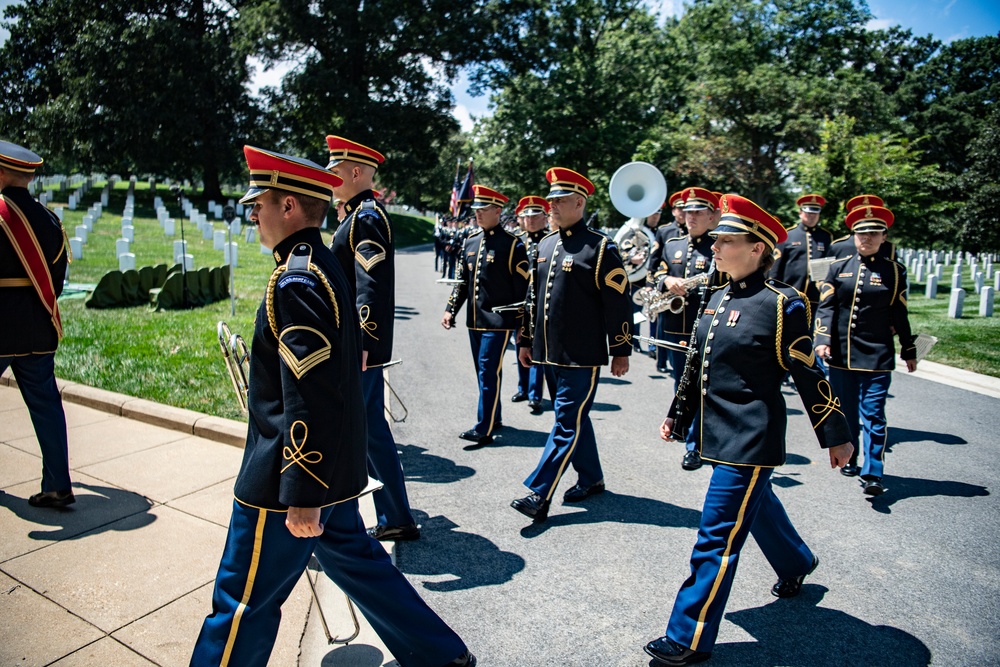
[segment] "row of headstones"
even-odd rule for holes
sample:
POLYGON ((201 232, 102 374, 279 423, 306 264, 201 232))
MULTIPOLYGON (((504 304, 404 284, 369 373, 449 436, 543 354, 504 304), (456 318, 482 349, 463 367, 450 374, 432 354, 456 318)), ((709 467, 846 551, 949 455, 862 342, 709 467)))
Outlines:
POLYGON ((994 264, 998 257, 994 254, 975 255, 968 252, 901 249, 897 258, 907 267, 909 275, 915 283, 925 283, 925 296, 929 299, 936 299, 939 287, 944 277, 944 267, 952 265, 950 298, 948 316, 957 319, 962 317, 966 292, 962 287, 964 270, 967 266, 974 285, 975 293, 979 295, 979 316, 991 318, 993 314, 995 294, 1000 290, 1000 270, 995 270, 994 264), (985 283, 991 279, 995 282, 992 287, 985 283))
MULTIPOLYGON (((181 208, 190 221, 196 224, 204 240, 212 240, 214 249, 223 251, 223 264, 230 264, 234 268, 238 266, 238 250, 237 243, 228 241, 230 234, 238 238, 242 230, 243 205, 239 204, 234 207, 238 216, 220 230, 215 228, 214 223, 207 220, 207 214, 201 213, 187 198, 181 196, 181 208)), ((166 236, 174 236, 176 232, 175 220, 171 219, 162 199, 158 196, 153 198, 158 220, 166 236)), ((175 263, 182 263, 181 255, 185 256, 183 263, 187 265, 190 256, 180 248, 180 241, 174 241, 175 263)), ((217 219, 224 217, 223 205, 210 201, 209 208, 217 219)), ((251 243, 255 238, 255 231, 252 226, 247 228, 246 242, 251 243)), ((228 205, 232 205, 231 199, 228 205)))
MULTIPOLYGON (((979 307, 979 315, 982 317, 992 317, 994 308, 994 300, 997 289, 991 286, 984 286, 980 292, 979 307)), ((959 319, 963 316, 964 302, 966 294, 966 290, 959 288, 953 288, 951 294, 949 303, 948 318, 959 319)))

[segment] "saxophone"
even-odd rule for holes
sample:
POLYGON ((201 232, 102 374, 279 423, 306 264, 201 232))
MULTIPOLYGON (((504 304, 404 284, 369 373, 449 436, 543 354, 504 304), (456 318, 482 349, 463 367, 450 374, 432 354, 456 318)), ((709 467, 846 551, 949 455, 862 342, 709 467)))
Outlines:
POLYGON ((643 314, 648 320, 666 310, 676 315, 684 310, 686 302, 686 294, 695 287, 708 284, 708 273, 702 273, 684 280, 683 286, 685 291, 685 296, 675 294, 668 292, 661 292, 654 286, 647 286, 637 290, 633 297, 634 304, 641 305, 643 314))

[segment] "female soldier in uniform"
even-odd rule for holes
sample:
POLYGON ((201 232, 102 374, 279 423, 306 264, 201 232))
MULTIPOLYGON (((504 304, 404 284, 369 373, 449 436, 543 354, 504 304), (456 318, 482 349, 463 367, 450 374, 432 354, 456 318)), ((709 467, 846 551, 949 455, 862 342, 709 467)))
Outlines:
POLYGON ((744 541, 751 533, 779 577, 771 592, 778 597, 797 596, 804 578, 815 569, 819 562, 797 533, 770 484, 771 471, 785 462, 786 411, 780 385, 787 371, 792 374, 821 446, 828 449, 831 467, 844 466, 852 451, 848 426, 822 372, 817 368, 811 342, 809 304, 791 287, 766 278, 775 245, 787 237, 779 221, 747 199, 727 193, 720 200, 722 214, 712 249, 716 269, 729 274, 730 282, 710 289, 706 307, 697 322, 696 336, 673 407, 661 426, 661 437, 668 439, 673 431, 686 434, 685 422, 695 413, 701 457, 714 467, 691 560, 691 573, 678 593, 664 636, 649 643, 644 649, 660 665, 687 665, 710 658, 744 541))

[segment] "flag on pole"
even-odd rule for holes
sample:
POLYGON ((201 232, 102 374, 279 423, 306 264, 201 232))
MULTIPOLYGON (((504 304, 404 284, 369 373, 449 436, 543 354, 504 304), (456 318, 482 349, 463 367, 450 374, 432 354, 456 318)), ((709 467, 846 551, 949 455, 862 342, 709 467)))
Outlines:
POLYGON ((461 217, 473 200, 474 196, 473 190, 474 180, 473 161, 470 157, 467 173, 458 191, 456 209, 454 216, 461 217))
POLYGON ((458 203, 458 194, 461 187, 460 177, 459 179, 460 171, 460 165, 461 161, 459 157, 456 161, 456 169, 449 207, 449 211, 452 216, 457 215, 458 203))

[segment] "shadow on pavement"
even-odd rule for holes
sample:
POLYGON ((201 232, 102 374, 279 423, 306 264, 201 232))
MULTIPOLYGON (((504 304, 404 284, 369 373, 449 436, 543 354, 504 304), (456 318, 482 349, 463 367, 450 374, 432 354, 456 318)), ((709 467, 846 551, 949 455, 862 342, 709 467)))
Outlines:
MULTIPOLYGON (((417 481, 431 483, 450 483, 473 476, 476 471, 470 467, 457 465, 450 459, 426 453, 428 449, 415 444, 397 444, 406 481, 417 481)), ((456 439, 456 449, 460 448, 460 440, 456 439)))
POLYGON ((127 523, 126 531, 145 527, 155 521, 156 517, 148 512, 153 503, 141 495, 121 489, 80 483, 73 483, 77 502, 64 509, 46 509, 30 507, 26 499, 7 493, 0 493, 0 507, 6 508, 23 520, 33 524, 53 527, 54 530, 32 530, 27 534, 32 540, 53 541, 71 539, 92 531, 117 530, 114 524, 121 519, 142 513, 140 520, 127 523), (79 489, 85 489, 91 493, 81 494, 79 489))
MULTIPOLYGON (((607 491, 578 504, 562 504, 559 499, 552 505, 548 518, 545 522, 538 524, 530 524, 521 529, 521 535, 527 539, 543 534, 547 529, 570 525, 593 524, 607 522, 650 525, 660 527, 699 528, 701 511, 678 506, 658 500, 615 493, 607 491)), ((525 517, 526 522, 531 520, 525 517)))
MULTIPOLYGON (((320 663, 322 667, 379 667, 384 664, 385 658, 381 650, 373 646, 361 644, 342 645, 335 648, 325 655, 320 663)), ((398 664, 394 662, 389 664, 398 664)))
POLYGON ((873 510, 885 514, 890 514, 892 505, 901 500, 911 498, 939 496, 962 497, 979 497, 991 495, 986 487, 955 481, 943 481, 915 478, 893 477, 885 477, 884 482, 888 489, 885 494, 868 499, 873 510))
POLYGON ((411 307, 401 306, 397 305, 395 308, 394 319, 399 320, 409 320, 420 314, 418 310, 411 307))
POLYGON ((897 444, 911 442, 930 442, 947 445, 961 445, 968 444, 968 441, 961 437, 950 433, 938 433, 921 430, 902 428, 891 426, 887 430, 886 440, 888 449, 897 444))
POLYGON ((632 384, 631 381, 613 377, 600 377, 598 381, 599 384, 620 385, 628 385, 632 384))
MULTIPOLYGON (((512 426, 504 426, 494 438, 493 443, 480 447, 466 447, 467 450, 506 447, 519 447, 544 448, 550 430, 541 431, 520 429, 512 426)), ((545 419, 540 422, 540 427, 551 427, 552 416, 548 415, 545 419)))
POLYGON ((450 575, 454 578, 444 581, 423 582, 423 586, 429 590, 446 592, 507 583, 516 574, 524 569, 525 560, 515 553, 502 551, 491 541, 477 534, 455 530, 459 527, 448 518, 440 515, 432 517, 421 511, 414 511, 414 518, 421 527, 421 540, 397 544, 396 552, 397 566, 403 573, 430 576, 450 575))
POLYGON ((828 589, 822 586, 806 583, 796 599, 778 600, 764 606, 725 614, 726 618, 751 634, 757 642, 716 644, 712 655, 713 663, 737 665, 805 667, 843 667, 861 665, 868 667, 926 667, 931 661, 931 652, 920 639, 900 629, 884 625, 874 625, 841 611, 818 606, 828 589))
POLYGON ((606 412, 621 411, 622 407, 620 405, 616 404, 598 402, 594 402, 591 411, 594 412, 606 412))

